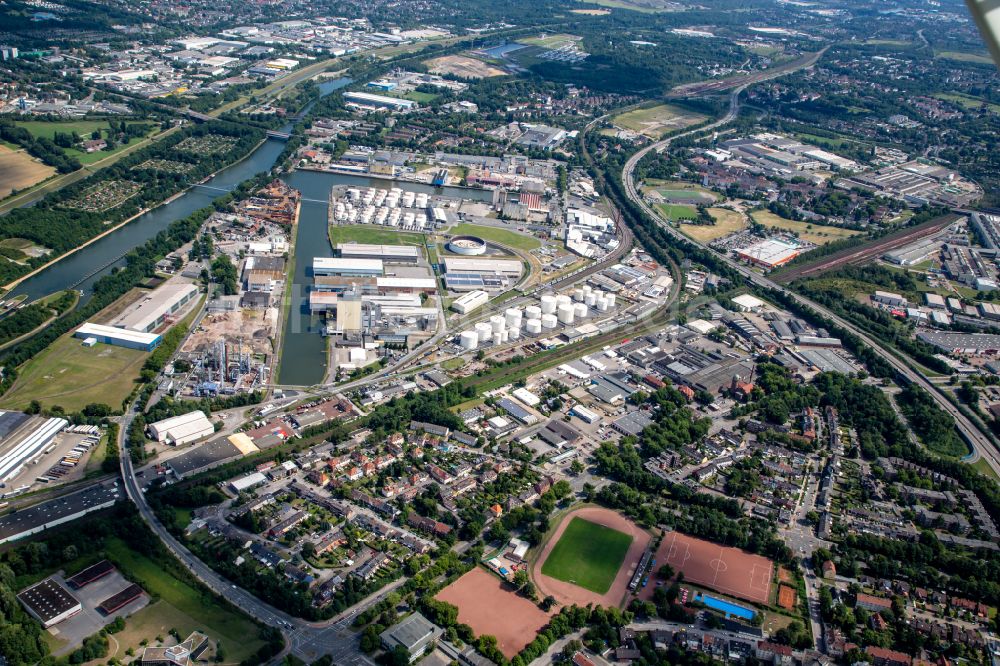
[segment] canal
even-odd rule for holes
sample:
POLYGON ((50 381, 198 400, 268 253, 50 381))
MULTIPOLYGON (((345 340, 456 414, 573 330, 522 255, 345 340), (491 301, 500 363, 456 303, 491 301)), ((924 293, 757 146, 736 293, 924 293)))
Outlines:
MULTIPOLYGON (((11 296, 24 295, 31 301, 64 289, 80 289, 84 301, 91 297, 93 284, 116 267, 124 264, 123 254, 144 243, 166 228, 174 221, 183 218, 197 210, 208 205, 225 191, 231 190, 240 183, 271 168, 284 148, 284 143, 276 139, 268 139, 243 160, 220 171, 203 185, 193 187, 169 203, 157 207, 74 254, 64 258, 32 277, 25 280, 12 290, 11 296)), ((323 82, 319 86, 322 96, 349 84, 351 79, 341 78, 323 82)), ((280 131, 288 131, 292 128, 290 123, 280 131)))
MULTIPOLYGON (((492 200, 492 191, 392 182, 364 177, 305 171, 296 171, 284 177, 285 182, 302 192, 300 219, 296 230, 294 274, 288 288, 292 299, 283 332, 278 383, 288 385, 311 385, 324 381, 327 365, 327 342, 320 334, 322 321, 309 313, 308 294, 312 279, 312 260, 316 257, 330 257, 333 253, 327 231, 327 202, 332 186, 341 184, 387 188, 394 186, 413 191, 487 201, 492 200)), ((172 201, 147 212, 126 225, 22 282, 11 292, 11 296, 24 295, 31 301, 64 289, 77 289, 82 292, 81 301, 91 298, 93 284, 116 267, 124 264, 123 254, 147 241, 175 221, 211 204, 214 199, 248 179, 271 168, 286 145, 281 140, 268 139, 243 160, 217 173, 205 183, 191 188, 172 201)), ((349 84, 351 79, 341 78, 322 82, 319 87, 323 96, 349 84)), ((290 123, 280 131, 290 131, 290 123)), ((299 113, 300 117, 308 111, 308 107, 299 113)))
POLYGON ((326 339, 321 336, 322 319, 311 314, 309 308, 309 290, 312 283, 312 264, 314 258, 334 256, 328 233, 328 199, 332 188, 336 185, 383 188, 398 187, 404 190, 487 201, 491 201, 493 192, 482 190, 434 186, 403 182, 394 182, 366 177, 308 171, 296 171, 283 178, 287 184, 301 192, 302 200, 295 242, 295 264, 292 284, 287 285, 291 299, 288 316, 283 333, 281 359, 277 382, 282 385, 307 386, 322 382, 326 374, 328 359, 326 339))

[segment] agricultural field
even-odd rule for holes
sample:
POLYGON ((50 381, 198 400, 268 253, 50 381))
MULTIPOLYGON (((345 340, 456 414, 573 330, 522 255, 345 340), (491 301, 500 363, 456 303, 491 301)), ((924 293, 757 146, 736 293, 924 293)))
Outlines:
POLYGON ((656 139, 660 138, 668 132, 692 126, 705 121, 706 117, 700 114, 694 113, 669 104, 660 104, 655 106, 626 112, 614 117, 611 121, 617 126, 656 139))
POLYGON ((199 156, 208 156, 220 154, 231 150, 237 142, 236 138, 215 134, 209 134, 202 136, 191 136, 184 139, 177 144, 173 149, 199 156))
POLYGON ((473 235, 481 237, 485 240, 494 242, 517 249, 529 251, 542 246, 539 240, 531 236, 500 228, 463 223, 457 225, 448 231, 454 235, 473 235))
POLYGON ((48 409, 57 404, 69 412, 77 411, 92 403, 102 403, 117 407, 131 392, 148 352, 103 344, 85 348, 80 340, 68 334, 60 338, 20 368, 18 378, 0 402, 3 408, 24 409, 35 399, 48 409))
POLYGON ((330 225, 329 230, 329 237, 332 244, 355 242, 365 244, 409 245, 424 246, 424 235, 417 233, 397 232, 368 225, 330 225))
POLYGON ((1000 114, 1000 104, 989 103, 979 98, 969 95, 958 93, 937 93, 932 96, 943 101, 948 101, 959 105, 968 110, 976 111, 984 106, 993 113, 1000 114))
POLYGON ((562 581, 569 582, 599 594, 604 594, 610 589, 632 541, 632 537, 624 533, 574 516, 542 566, 542 574, 562 581))
POLYGON ((184 174, 189 172, 196 166, 193 164, 179 161, 164 159, 149 159, 136 166, 135 169, 140 170, 148 170, 171 174, 184 174))
POLYGON ((9 148, 0 144, 0 199, 4 198, 15 192, 29 188, 51 177, 55 172, 54 168, 46 165, 23 150, 9 148))
POLYGON ((835 227, 824 226, 806 222, 788 220, 765 210, 751 212, 753 220, 767 228, 794 233, 802 240, 819 245, 823 245, 839 239, 857 235, 862 232, 835 227))
POLYGON ((440 75, 450 75, 465 79, 480 79, 506 75, 504 70, 477 59, 464 55, 449 55, 429 60, 424 62, 430 73, 440 75))
POLYGON ((93 213, 102 213, 117 207, 135 195, 142 189, 142 185, 136 182, 124 180, 109 180, 98 183, 84 191, 78 196, 62 204, 63 208, 93 213))

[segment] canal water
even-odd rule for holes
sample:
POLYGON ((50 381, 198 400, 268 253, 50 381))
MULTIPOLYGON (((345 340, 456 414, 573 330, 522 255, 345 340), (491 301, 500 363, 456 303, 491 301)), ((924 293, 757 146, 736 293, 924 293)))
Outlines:
POLYGON ((284 385, 312 385, 323 381, 327 368, 328 357, 326 340, 321 336, 322 318, 311 314, 309 308, 309 290, 312 283, 312 264, 315 257, 333 257, 333 252, 328 233, 328 199, 332 188, 336 185, 383 188, 397 187, 410 191, 488 201, 492 201, 492 191, 447 187, 435 187, 416 183, 396 182, 357 176, 306 171, 296 171, 283 178, 287 184, 301 192, 302 200, 295 245, 295 267, 292 285, 288 285, 291 302, 282 338, 281 362, 277 382, 284 385))
MULTIPOLYGON (((10 294, 23 295, 33 300, 61 290, 73 288, 81 290, 84 302, 92 295, 91 288, 96 281, 115 267, 124 264, 123 254, 144 243, 175 221, 183 218, 197 210, 210 204, 216 198, 245 180, 271 168, 284 148, 284 142, 269 138, 244 160, 220 171, 203 185, 191 188, 170 203, 162 205, 137 218, 125 226, 106 236, 21 283, 10 294)), ((351 80, 346 77, 323 82, 319 87, 322 96, 349 84, 351 80)), ((280 131, 288 131, 292 128, 290 123, 280 131)))
MULTIPOLYGON (((486 201, 492 201, 492 192, 481 190, 393 182, 365 177, 305 171, 296 171, 284 177, 285 182, 302 192, 300 219, 296 232, 295 270, 292 284, 288 286, 292 300, 282 339, 281 361, 278 382, 290 385, 310 385, 321 382, 325 376, 327 360, 326 341, 320 334, 321 320, 308 312, 308 293, 312 280, 312 260, 316 257, 330 257, 333 253, 327 231, 327 201, 333 185, 348 185, 387 188, 395 186, 406 190, 486 201)), ((83 302, 92 297, 92 286, 101 277, 124 263, 123 254, 144 243, 175 221, 211 204, 214 199, 246 180, 271 168, 285 147, 284 141, 269 138, 244 160, 220 171, 205 183, 191 188, 169 203, 158 207, 21 283, 10 295, 25 295, 30 301, 64 289, 81 289, 83 302)), ((322 96, 350 84, 351 79, 341 78, 322 82, 319 86, 322 96)), ((280 131, 290 131, 291 124, 280 131)))

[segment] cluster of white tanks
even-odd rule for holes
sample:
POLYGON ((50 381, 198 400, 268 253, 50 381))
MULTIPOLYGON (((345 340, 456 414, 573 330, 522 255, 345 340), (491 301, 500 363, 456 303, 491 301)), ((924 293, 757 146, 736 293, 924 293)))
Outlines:
POLYGON ((498 345, 517 340, 521 337, 521 327, 523 316, 522 310, 515 308, 508 308, 503 315, 492 315, 488 322, 478 322, 473 329, 462 332, 459 339, 460 345, 463 349, 468 350, 476 349, 480 344, 488 342, 498 345))
POLYGON ((369 224, 416 229, 421 229, 433 226, 435 220, 434 211, 429 206, 429 199, 427 193, 416 193, 396 188, 389 190, 374 188, 349 188, 345 197, 333 203, 332 220, 339 223, 360 224, 369 224))
POLYGON ((458 339, 463 350, 472 350, 485 343, 501 344, 520 339, 522 330, 531 335, 539 335, 545 330, 555 329, 559 324, 568 326, 585 319, 597 312, 606 312, 615 305, 615 295, 586 285, 567 294, 543 293, 538 305, 529 305, 524 308, 508 308, 503 315, 494 315, 486 322, 478 322, 473 329, 463 331, 458 339))

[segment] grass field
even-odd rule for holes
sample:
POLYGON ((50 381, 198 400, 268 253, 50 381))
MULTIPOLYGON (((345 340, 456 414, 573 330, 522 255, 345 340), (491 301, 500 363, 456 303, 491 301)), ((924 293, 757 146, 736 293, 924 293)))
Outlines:
POLYGON ((128 396, 148 354, 142 351, 101 344, 89 348, 81 346, 82 340, 67 335, 58 339, 48 348, 26 363, 19 371, 19 377, 0 402, 5 408, 24 409, 33 400, 38 400, 45 408, 60 405, 68 412, 77 411, 91 403, 103 403, 116 407, 128 396))
POLYGON ((672 11, 676 9, 667 6, 655 0, 642 1, 638 0, 583 0, 589 4, 594 4, 605 7, 631 10, 644 13, 658 13, 672 11))
POLYGON ((662 104, 651 107, 638 109, 615 116, 612 120, 615 125, 657 139, 670 131, 691 126, 704 121, 706 117, 700 114, 687 111, 675 106, 666 104, 662 104))
POLYGON ((355 242, 366 244, 407 245, 424 246, 424 234, 391 231, 383 228, 378 228, 371 225, 330 225, 329 230, 329 236, 332 244, 355 242))
POLYGON ((825 244, 838 239, 857 235, 862 232, 835 227, 823 226, 805 222, 788 220, 765 210, 751 212, 754 221, 768 228, 774 228, 785 231, 796 233, 800 239, 819 245, 825 244))
POLYGON ((721 199, 718 194, 699 185, 684 181, 667 181, 651 179, 644 182, 642 192, 655 192, 668 201, 679 202, 688 202, 694 199, 699 199, 701 203, 711 204, 721 199))
POLYGON ((709 212, 716 221, 716 225, 681 225, 680 230, 686 235, 699 242, 708 243, 742 230, 745 225, 743 214, 734 211, 721 208, 708 208, 709 212))
POLYGON ((935 98, 955 103, 969 110, 979 110, 984 104, 992 113, 1000 114, 1000 104, 989 103, 982 99, 974 96, 957 93, 938 93, 933 95, 935 98))
POLYGON ((934 54, 936 58, 946 59, 963 62, 992 65, 993 61, 988 55, 964 52, 952 51, 941 51, 934 54))
POLYGON ((500 228, 463 223, 455 226, 449 232, 455 235, 475 235, 487 240, 518 249, 528 251, 540 247, 541 244, 539 240, 531 236, 500 228))
POLYGON ((698 213, 696 208, 692 206, 679 204, 656 204, 655 207, 660 214, 666 219, 673 221, 685 219, 693 220, 697 218, 698 213))
POLYGON ((43 181, 55 174, 55 169, 34 158, 25 151, 21 150, 13 150, 5 146, 0 146, 0 199, 5 198, 13 192, 23 190, 43 181))
MULTIPOLYGON (((138 637, 152 640, 162 631, 158 628, 166 621, 182 624, 174 627, 185 637, 193 629, 202 629, 213 638, 218 638, 223 644, 227 661, 237 662, 249 657, 263 644, 258 637, 258 628, 252 621, 221 605, 184 582, 176 578, 155 563, 132 550, 122 540, 110 539, 107 545, 109 559, 138 579, 145 590, 162 600, 146 609, 147 614, 140 618, 134 633, 149 631, 155 632, 138 637)), ((134 618, 127 621, 128 626, 133 625, 134 618)))
MULTIPOLYGON (((103 138, 107 138, 107 132, 110 128, 108 121, 90 120, 67 121, 69 122, 59 121, 55 122, 43 121, 22 121, 15 123, 20 127, 27 129, 34 137, 43 137, 51 139, 57 132, 66 133, 76 132, 84 140, 89 139, 95 130, 101 130, 103 138)), ((64 149, 66 155, 76 158, 81 164, 88 165, 120 152, 141 141, 143 137, 135 137, 127 144, 119 144, 109 151, 105 150, 89 153, 73 148, 64 149)), ((151 125, 150 132, 156 131, 155 126, 151 125)))
POLYGON ((519 43, 551 49, 558 48, 566 44, 581 41, 580 37, 568 34, 556 34, 554 35, 547 35, 522 39, 518 40, 519 43))
POLYGON ((574 584, 602 595, 608 592, 628 551, 633 537, 616 530, 574 517, 542 566, 542 574, 574 584))

